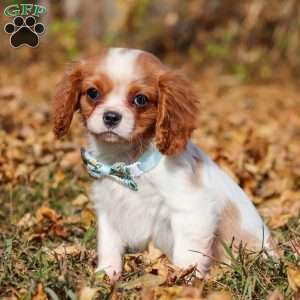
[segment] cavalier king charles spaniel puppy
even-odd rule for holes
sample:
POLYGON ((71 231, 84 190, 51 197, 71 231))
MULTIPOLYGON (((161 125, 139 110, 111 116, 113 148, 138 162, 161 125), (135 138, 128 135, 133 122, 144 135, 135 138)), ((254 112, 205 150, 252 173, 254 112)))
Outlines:
POLYGON ((225 260, 224 242, 236 251, 240 244, 252 250, 270 249, 271 243, 270 233, 253 205, 241 188, 195 145, 189 140, 195 127, 198 111, 198 99, 189 81, 180 73, 169 69, 150 53, 141 50, 118 48, 111 48, 102 51, 98 57, 80 61, 69 68, 59 85, 54 100, 54 132, 59 137, 65 135, 70 126, 74 112, 79 110, 88 134, 88 147, 82 151, 82 158, 90 175, 95 178, 91 195, 95 204, 98 225, 97 236, 98 270, 104 270, 113 282, 119 278, 122 268, 122 255, 127 250, 140 251, 145 249, 150 240, 169 257, 172 263, 183 269, 195 265, 199 277, 204 277, 213 261, 225 260))

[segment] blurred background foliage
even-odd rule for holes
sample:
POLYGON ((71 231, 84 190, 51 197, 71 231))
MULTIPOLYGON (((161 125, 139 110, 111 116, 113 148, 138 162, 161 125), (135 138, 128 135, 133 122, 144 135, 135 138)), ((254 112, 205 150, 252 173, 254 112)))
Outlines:
MULTIPOLYGON (((55 67, 68 60, 77 58, 80 53, 95 54, 101 46, 120 46, 140 48, 148 50, 165 59, 169 59, 172 63, 188 61, 195 70, 199 71, 214 64, 223 71, 232 73, 242 80, 262 79, 266 80, 287 72, 294 76, 300 76, 300 2, 296 0, 244 0, 240 1, 232 0, 191 0, 187 1, 173 0, 160 1, 156 0, 101 0, 97 1, 89 0, 84 1, 76 0, 44 0, 31 2, 47 6, 48 14, 41 19, 46 25, 47 31, 41 42, 39 49, 32 51, 23 47, 17 50, 11 48, 9 44, 9 37, 2 31, 0 35, 1 40, 0 59, 1 64, 27 64, 34 60, 49 61, 51 66, 55 67)), ((1 4, 4 8, 7 4, 23 1, 6 1, 1 4)), ((10 19, 2 15, 1 20, 3 24, 10 19)))

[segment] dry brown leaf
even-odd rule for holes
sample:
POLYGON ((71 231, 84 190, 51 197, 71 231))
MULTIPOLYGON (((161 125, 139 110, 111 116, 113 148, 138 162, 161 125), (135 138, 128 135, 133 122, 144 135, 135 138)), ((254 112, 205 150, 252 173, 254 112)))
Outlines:
POLYGON ((97 291, 97 288, 85 287, 83 287, 80 291, 79 296, 79 300, 93 300, 96 295, 97 291))
POLYGON ((169 273, 169 266, 168 261, 166 257, 159 249, 154 246, 152 242, 151 242, 148 247, 148 251, 145 252, 143 256, 144 258, 145 264, 148 265, 145 270, 146 272, 153 273, 157 274, 163 277, 167 280, 169 273))
POLYGON ((65 228, 60 224, 56 224, 58 223, 54 224, 51 228, 54 234, 59 237, 63 238, 67 238, 69 235, 69 233, 66 228, 65 228))
POLYGON ((77 224, 81 223, 82 220, 81 219, 80 215, 70 215, 72 216, 68 216, 63 219, 63 223, 66 224, 77 224))
POLYGON ((299 258, 300 256, 300 240, 296 238, 294 239, 292 239, 287 242, 286 241, 286 245, 288 245, 293 251, 296 257, 299 258))
POLYGON ((82 207, 89 202, 89 200, 87 196, 83 194, 79 194, 72 202, 73 205, 75 206, 82 207))
POLYGON ((194 278, 196 273, 196 268, 193 266, 190 267, 186 269, 182 269, 174 265, 170 264, 168 264, 169 268, 172 270, 172 274, 170 275, 168 279, 168 283, 174 283, 179 280, 182 280, 194 278))
POLYGON ((76 256, 80 254, 83 250, 82 246, 78 244, 74 245, 71 245, 67 246, 63 245, 59 246, 52 251, 59 256, 69 255, 76 256))
POLYGON ((44 252, 48 255, 50 259, 54 259, 57 257, 60 259, 64 258, 67 255, 75 256, 79 256, 85 249, 80 245, 79 244, 71 245, 65 245, 63 244, 53 249, 46 248, 46 247, 43 248, 44 252))
POLYGON ((144 288, 142 291, 142 292, 141 296, 143 300, 154 300, 155 298, 155 294, 153 289, 149 288, 144 288))
POLYGON ((214 292, 210 294, 207 298, 207 300, 232 300, 233 298, 231 294, 229 293, 231 292, 225 291, 221 291, 219 292, 214 292))
POLYGON ((48 298, 44 290, 42 283, 38 283, 35 295, 33 296, 32 300, 48 300, 48 298))
POLYGON ((94 211, 88 208, 85 208, 81 213, 81 223, 87 228, 91 227, 96 221, 96 217, 94 211))
POLYGON ((294 266, 290 265, 287 270, 288 279, 289 285, 293 290, 297 292, 298 291, 300 290, 300 268, 298 266, 294 266))
POLYGON ((277 290, 275 290, 268 295, 267 300, 284 300, 284 297, 280 291, 276 289, 277 290))
POLYGON ((60 215, 53 209, 52 209, 47 206, 41 206, 41 207, 37 209, 36 213, 36 217, 38 221, 39 222, 40 222, 44 219, 48 219, 54 223, 55 223, 60 219, 60 215))
POLYGON ((22 229, 27 229, 31 227, 37 223, 37 222, 36 218, 31 215, 30 213, 26 213, 19 221, 17 224, 17 227, 24 228, 22 229))
POLYGON ((173 286, 171 287, 157 287, 153 289, 155 295, 154 299, 160 299, 165 300, 180 299, 180 300, 187 299, 200 300, 204 299, 201 296, 202 291, 197 288, 193 287, 183 286, 173 286))
POLYGON ((18 99, 22 96, 22 91, 19 86, 9 86, 5 87, 2 87, 0 90, 0 100, 5 100, 5 101, 9 100, 13 100, 18 99))
POLYGON ((52 187, 55 188, 65 179, 65 174, 63 170, 61 169, 60 169, 55 173, 52 183, 52 187))
POLYGON ((194 299, 200 299, 201 297, 202 291, 203 290, 198 288, 192 287, 190 287, 186 286, 188 287, 184 287, 181 293, 181 297, 185 298, 194 299))
POLYGON ((165 278, 161 276, 157 275, 150 274, 146 274, 130 281, 124 283, 120 283, 118 287, 120 288, 129 290, 130 289, 138 288, 142 287, 149 288, 158 286, 164 283, 165 282, 165 278))
POLYGON ((35 233, 33 234, 32 234, 27 237, 28 241, 39 240, 43 239, 44 238, 46 234, 44 233, 35 233))
POLYGON ((148 247, 148 251, 144 254, 145 258, 149 260, 149 262, 153 262, 162 256, 164 254, 159 249, 154 246, 153 242, 150 242, 148 247))
POLYGON ((20 166, 19 164, 15 172, 15 176, 14 174, 15 178, 16 178, 24 176, 25 177, 29 172, 29 166, 24 164, 20 164, 20 166))
POLYGON ((169 276, 169 268, 167 262, 163 260, 158 260, 158 261, 150 266, 148 270, 146 267, 146 272, 148 271, 159 275, 166 279, 167 280, 169 276))
POLYGON ((80 152, 78 150, 74 150, 76 151, 69 152, 63 156, 63 157, 60 164, 62 168, 69 168, 78 164, 80 164, 81 160, 80 152))

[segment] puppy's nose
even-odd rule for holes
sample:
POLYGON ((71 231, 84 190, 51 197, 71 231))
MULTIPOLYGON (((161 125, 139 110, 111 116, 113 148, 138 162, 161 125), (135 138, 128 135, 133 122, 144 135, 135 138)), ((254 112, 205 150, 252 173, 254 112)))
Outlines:
POLYGON ((117 126, 120 122, 122 118, 122 115, 120 113, 113 111, 108 111, 103 114, 103 121, 106 126, 112 128, 117 126))

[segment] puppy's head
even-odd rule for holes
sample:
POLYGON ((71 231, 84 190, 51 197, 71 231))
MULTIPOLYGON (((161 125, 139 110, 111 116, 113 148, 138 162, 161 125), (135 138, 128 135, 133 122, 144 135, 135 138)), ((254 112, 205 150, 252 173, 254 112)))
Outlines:
POLYGON ((169 70, 155 57, 149 53, 137 50, 113 48, 103 52, 99 58, 82 61, 71 66, 60 83, 54 98, 54 132, 59 137, 63 136, 69 128, 75 111, 79 110, 83 118, 84 123, 88 131, 99 139, 108 143, 121 142, 142 142, 148 139, 154 139, 156 146, 163 154, 172 155, 180 153, 185 147, 196 124, 197 108, 197 99, 189 81, 179 73, 169 70))

